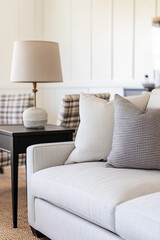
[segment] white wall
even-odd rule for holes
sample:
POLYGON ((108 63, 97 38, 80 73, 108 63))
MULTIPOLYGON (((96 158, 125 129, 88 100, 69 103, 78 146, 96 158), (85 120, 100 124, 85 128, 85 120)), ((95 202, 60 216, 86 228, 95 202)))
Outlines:
POLYGON ((144 75, 148 74, 152 80, 153 75, 152 66, 152 50, 151 48, 152 34, 151 30, 152 26, 152 19, 159 12, 160 6, 160 0, 45 0, 45 5, 47 9, 44 16, 45 22, 45 29, 44 36, 46 40, 58 41, 60 45, 63 73, 65 83, 89 84, 100 83, 112 85, 117 84, 120 86, 127 85, 132 85, 143 82, 144 75))
MULTIPOLYGON (((55 95, 61 98, 64 94, 84 91, 89 92, 96 92, 109 91, 112 95, 116 92, 123 94, 123 87, 141 87, 144 80, 144 75, 149 75, 151 83, 153 82, 152 55, 152 18, 160 14, 160 0, 45 0, 44 23, 44 39, 59 42, 61 54, 61 58, 64 81, 62 88, 50 88, 50 99, 56 99, 56 107, 58 108, 59 99, 52 97, 55 95)), ((46 90, 46 98, 48 90, 46 90)))
POLYGON ((0 0, 0 27, 1 31, 0 46, 0 83, 1 85, 0 92, 14 92, 31 91, 31 85, 11 84, 9 82, 10 70, 13 42, 17 40, 41 39, 55 41, 59 42, 60 48, 64 83, 60 84, 44 84, 38 85, 39 90, 37 98, 38 105, 45 108, 49 114, 49 122, 55 122, 61 99, 64 94, 84 92, 95 92, 110 91, 112 95, 116 92, 123 94, 123 87, 141 87, 145 74, 149 75, 152 82, 152 52, 151 45, 152 35, 151 30, 152 22, 152 18, 160 14, 160 0, 0 0))
POLYGON ((42 38, 43 29, 42 18, 42 0, 0 0, 0 81, 8 82, 10 77, 10 71, 12 52, 13 46, 13 42, 17 40, 40 39, 42 38))

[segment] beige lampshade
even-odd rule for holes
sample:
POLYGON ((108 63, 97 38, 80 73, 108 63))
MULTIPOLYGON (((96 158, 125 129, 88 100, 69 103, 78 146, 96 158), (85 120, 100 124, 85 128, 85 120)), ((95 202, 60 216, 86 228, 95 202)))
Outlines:
POLYGON ((59 48, 58 43, 54 42, 40 41, 18 41, 14 43, 14 45, 12 61, 11 76, 10 81, 13 82, 62 82, 62 76, 60 59, 59 48))

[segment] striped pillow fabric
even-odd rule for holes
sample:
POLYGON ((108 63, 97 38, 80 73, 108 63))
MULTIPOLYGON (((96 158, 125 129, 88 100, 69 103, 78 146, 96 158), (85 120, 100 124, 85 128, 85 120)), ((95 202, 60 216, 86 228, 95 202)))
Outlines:
POLYGON ((136 106, 132 103, 118 95, 115 95, 115 107, 114 111, 115 115, 114 130, 112 148, 107 160, 108 160, 107 164, 109 164, 115 167, 122 168, 152 169, 160 169, 160 109, 150 110, 145 112, 136 106))

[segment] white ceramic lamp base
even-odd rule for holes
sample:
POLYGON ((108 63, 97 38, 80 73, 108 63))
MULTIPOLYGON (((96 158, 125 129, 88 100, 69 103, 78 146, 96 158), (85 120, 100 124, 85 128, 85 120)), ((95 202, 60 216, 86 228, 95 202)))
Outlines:
POLYGON ((23 122, 25 127, 28 128, 44 128, 44 127, 47 123, 48 117, 47 113, 44 109, 33 107, 26 109, 23 113, 23 122))

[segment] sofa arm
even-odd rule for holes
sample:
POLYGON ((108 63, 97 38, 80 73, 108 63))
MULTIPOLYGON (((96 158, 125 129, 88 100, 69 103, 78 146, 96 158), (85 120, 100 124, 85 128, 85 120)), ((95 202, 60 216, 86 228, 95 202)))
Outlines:
POLYGON ((43 169, 60 165, 63 165, 64 163, 67 159, 72 150, 75 148, 74 143, 75 142, 63 142, 59 143, 55 143, 41 144, 33 145, 27 148, 27 188, 28 216, 28 220, 30 225, 34 228, 36 228, 35 225, 35 199, 33 195, 32 196, 31 185, 31 180, 32 174, 38 171, 43 169))
POLYGON ((27 148, 27 166, 28 168, 32 168, 32 173, 50 167, 61 165, 65 164, 64 163, 67 159, 72 150, 76 147, 74 147, 74 142, 62 142, 58 143, 53 143, 41 144, 33 145, 27 148))

